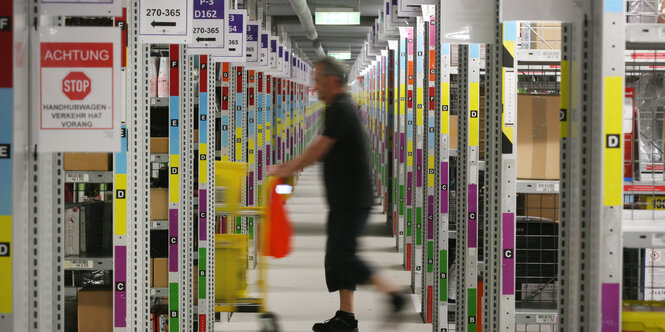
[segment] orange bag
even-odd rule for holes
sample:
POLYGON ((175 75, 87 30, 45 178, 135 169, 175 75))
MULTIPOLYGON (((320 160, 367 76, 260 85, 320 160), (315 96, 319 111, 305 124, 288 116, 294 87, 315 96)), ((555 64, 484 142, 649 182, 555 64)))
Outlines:
POLYGON ((264 249, 263 255, 279 258, 287 256, 291 251, 291 239, 293 232, 291 223, 287 216, 287 212, 284 206, 285 201, 283 196, 275 192, 276 185, 282 184, 283 179, 274 179, 269 185, 268 209, 266 217, 267 225, 267 230, 266 238, 268 242, 264 249))

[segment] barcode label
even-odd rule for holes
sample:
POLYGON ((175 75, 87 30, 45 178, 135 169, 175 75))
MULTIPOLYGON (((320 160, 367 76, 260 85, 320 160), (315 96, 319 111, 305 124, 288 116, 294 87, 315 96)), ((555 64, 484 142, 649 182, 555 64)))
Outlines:
POLYGON ((66 174, 65 178, 66 182, 89 182, 89 175, 84 173, 66 173, 66 174))
POLYGON ((70 260, 65 260, 65 269, 69 269, 76 268, 81 269, 86 268, 91 269, 94 265, 94 264, 92 260, 79 259, 68 259, 70 260))
POLYGON ((536 186, 536 191, 541 192, 558 192, 559 190, 559 184, 557 183, 537 183, 536 186))
POLYGON ((536 315, 536 322, 539 323, 556 324, 557 320, 556 317, 557 319, 556 315, 544 314, 540 314, 536 315))

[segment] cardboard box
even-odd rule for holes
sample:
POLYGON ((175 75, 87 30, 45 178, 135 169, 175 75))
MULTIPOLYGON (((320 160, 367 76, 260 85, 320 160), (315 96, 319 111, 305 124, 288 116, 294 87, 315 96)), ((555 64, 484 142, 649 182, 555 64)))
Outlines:
POLYGON ((112 171, 112 155, 109 153, 64 153, 64 171, 112 171))
POLYGON ((560 220, 558 211, 559 205, 559 198, 558 194, 524 194, 524 209, 518 209, 524 211, 524 216, 544 218, 554 221, 560 220))
POLYGON ((78 332, 113 332, 113 295, 111 289, 103 289, 95 288, 87 289, 83 288, 78 293, 78 332))
MULTIPOLYGON (((199 131, 200 130, 196 129, 192 132, 194 132, 193 141, 194 144, 198 144, 199 142, 199 131)), ((195 149, 198 149, 198 146, 196 146, 195 149)))
POLYGON ((168 137, 151 137, 150 140, 150 152, 153 153, 158 153, 162 154, 169 153, 169 145, 168 143, 169 141, 168 137))
POLYGON ((150 220, 168 220, 168 188, 150 188, 150 220))
POLYGON ((198 265, 195 264, 193 267, 193 276, 194 274, 193 281, 193 305, 198 305, 199 291, 199 282, 198 269, 198 265))
POLYGON ((153 288, 168 288, 168 258, 154 258, 153 267, 153 277, 152 275, 153 283, 153 288))
POLYGON ((154 273, 154 258, 150 258, 150 271, 149 269, 150 276, 149 280, 150 288, 154 288, 154 277, 153 279, 154 273))
POLYGON ((452 115, 450 116, 449 133, 449 147, 450 149, 454 149, 456 150, 458 146, 458 116, 456 115, 452 115))
POLYGON ((518 95, 517 141, 517 178, 525 179, 558 180, 560 176, 560 124, 559 120, 560 96, 518 95))

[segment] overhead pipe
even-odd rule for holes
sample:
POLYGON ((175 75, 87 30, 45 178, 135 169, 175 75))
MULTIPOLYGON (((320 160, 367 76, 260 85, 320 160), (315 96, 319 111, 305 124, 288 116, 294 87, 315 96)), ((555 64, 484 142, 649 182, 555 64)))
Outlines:
POLYGON ((317 56, 321 57, 325 56, 325 53, 318 38, 318 34, 315 27, 311 12, 308 5, 306 0, 289 0, 290 3, 294 11, 299 18, 302 27, 304 31, 307 38, 313 41, 314 50, 317 56))

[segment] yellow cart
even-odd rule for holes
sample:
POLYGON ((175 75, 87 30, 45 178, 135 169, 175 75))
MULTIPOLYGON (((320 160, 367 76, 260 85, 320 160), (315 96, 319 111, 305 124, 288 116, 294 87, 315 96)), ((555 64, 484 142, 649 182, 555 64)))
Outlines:
MULTIPOLYGON (((248 296, 247 270, 248 264, 249 238, 247 234, 216 234, 215 239, 215 313, 259 313, 263 332, 275 332, 279 331, 277 316, 266 310, 267 280, 267 259, 257 250, 256 280, 254 296, 248 296)), ((259 234, 258 247, 262 248, 268 245, 266 233, 270 219, 267 206, 251 207, 246 207, 239 204, 243 182, 247 173, 247 165, 243 163, 216 161, 216 215, 223 215, 229 217, 253 217, 259 234)), ((268 177, 262 193, 262 202, 267 202, 272 195, 269 191, 275 178, 268 177)))

